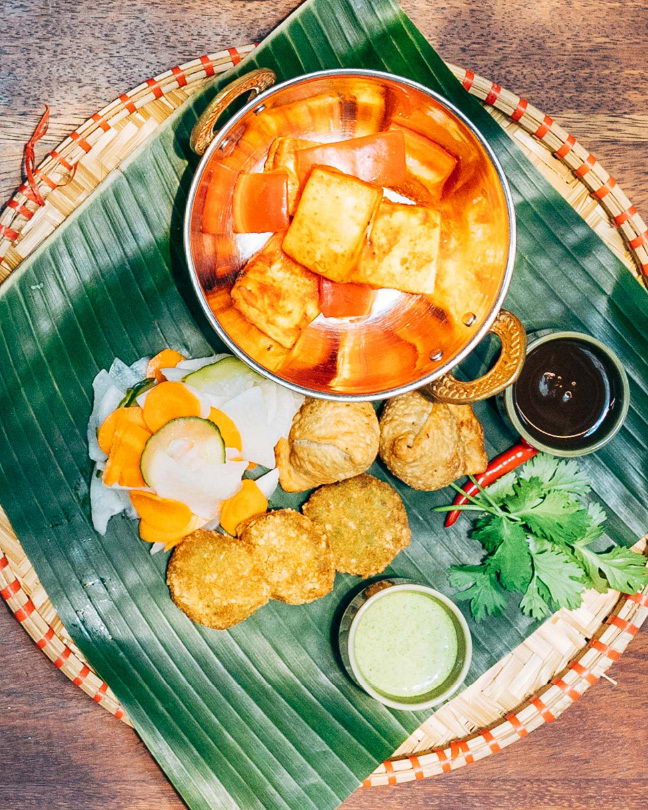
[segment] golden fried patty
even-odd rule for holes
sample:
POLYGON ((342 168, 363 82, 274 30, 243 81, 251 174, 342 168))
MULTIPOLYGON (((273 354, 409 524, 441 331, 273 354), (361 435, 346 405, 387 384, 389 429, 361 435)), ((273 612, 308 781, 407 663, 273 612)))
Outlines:
POLYGON ((330 544, 337 570, 363 577, 368 577, 380 573, 394 558, 398 552, 409 545, 411 535, 406 510, 399 495, 390 485, 367 474, 360 475, 331 485, 324 486, 314 492, 304 506, 303 511, 313 522, 323 530, 330 544))
POLYGON ((172 555, 167 570, 167 583, 174 603, 193 621, 215 629, 226 629, 246 619, 259 608, 268 602, 270 595, 270 587, 256 558, 253 549, 238 540, 210 531, 198 530, 177 546, 172 555))
POLYGON ((332 589, 335 573, 331 551, 323 532, 308 519, 298 512, 288 509, 281 509, 253 518, 246 523, 241 533, 241 540, 252 548, 270 586, 272 598, 290 604, 300 604, 312 601, 325 595, 332 589))

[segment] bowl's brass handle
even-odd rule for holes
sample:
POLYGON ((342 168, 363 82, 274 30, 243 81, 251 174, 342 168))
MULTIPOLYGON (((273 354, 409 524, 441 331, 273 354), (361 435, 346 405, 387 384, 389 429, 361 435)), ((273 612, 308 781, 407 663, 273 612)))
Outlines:
POLYGON ((245 74, 226 85, 213 99, 195 124, 190 137, 190 145, 192 150, 199 155, 203 155, 215 135, 214 128, 218 119, 228 105, 245 92, 251 91, 250 99, 269 87, 277 80, 274 71, 264 68, 260 68, 245 74))
POLYGON ((454 404, 466 404, 485 399, 495 395, 514 382, 520 374, 526 355, 526 332, 520 320, 513 314, 505 310, 500 310, 489 330, 501 339, 501 354, 494 366, 484 375, 472 381, 459 381, 450 373, 446 374, 424 387, 420 392, 438 401, 454 404))

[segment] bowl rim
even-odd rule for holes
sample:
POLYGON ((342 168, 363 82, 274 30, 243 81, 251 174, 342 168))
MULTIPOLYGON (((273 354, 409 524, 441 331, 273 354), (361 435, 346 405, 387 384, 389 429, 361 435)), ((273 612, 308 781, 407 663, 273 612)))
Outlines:
POLYGON ((472 636, 465 617, 458 607, 449 597, 426 584, 409 581, 405 581, 383 588, 364 601, 351 620, 346 641, 348 659, 351 672, 360 687, 372 697, 385 705, 398 710, 419 711, 434 707, 450 697, 464 682, 472 661, 472 636), (430 699, 416 702, 402 702, 383 695, 378 691, 364 678, 357 664, 354 647, 355 637, 360 621, 368 609, 378 600, 397 591, 411 591, 423 593, 441 603, 455 618, 462 632, 465 650, 463 663, 457 675, 449 684, 443 692, 430 699))
POLYGON ((591 444, 579 449, 556 449, 538 440, 527 431, 517 414, 513 399, 513 391, 515 383, 506 388, 503 395, 505 412, 513 427, 528 444, 542 452, 559 457, 574 458, 587 455, 600 449, 612 440, 620 430, 626 418, 630 403, 630 391, 627 373, 616 353, 600 340, 586 333, 570 330, 551 329, 529 334, 525 358, 536 348, 545 343, 558 339, 569 339, 580 340, 595 346, 607 356, 617 370, 621 383, 623 400, 618 415, 607 433, 591 444))
POLYGON ((378 401, 418 389, 449 372, 468 356, 488 332, 502 306, 510 284, 516 257, 516 216, 511 191, 503 169, 493 149, 477 126, 450 101, 437 92, 414 80, 383 71, 360 68, 333 68, 299 75, 272 86, 251 99, 219 129, 194 171, 186 203, 183 226, 184 251, 193 288, 202 309, 213 330, 232 352, 261 375, 298 393, 313 398, 334 401, 378 401), (490 311, 480 327, 453 358, 429 374, 399 386, 370 393, 347 393, 331 391, 324 392, 295 383, 264 367, 239 347, 222 326, 210 307, 198 277, 191 250, 191 219, 198 188, 211 157, 225 139, 229 131, 245 116, 272 95, 296 84, 332 76, 355 76, 385 80, 410 87, 433 99, 454 114, 477 139, 495 169, 504 197, 509 227, 508 254, 499 290, 490 311))

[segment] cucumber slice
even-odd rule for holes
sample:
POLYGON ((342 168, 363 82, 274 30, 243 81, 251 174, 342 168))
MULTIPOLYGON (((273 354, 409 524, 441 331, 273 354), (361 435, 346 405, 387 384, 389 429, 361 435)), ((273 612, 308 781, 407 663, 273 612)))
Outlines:
POLYGON ((230 399, 265 379, 248 367, 244 362, 233 356, 229 355, 212 364, 203 367, 186 375, 183 381, 199 392, 224 400, 230 399))
POLYGON ((206 519, 212 518, 219 507, 220 501, 231 496, 238 488, 245 464, 236 465, 236 469, 230 469, 232 464, 226 464, 225 444, 216 425, 208 420, 197 417, 182 417, 172 420, 151 436, 144 449, 140 464, 144 480, 159 496, 185 502, 195 514, 206 519))
POLYGON ((125 395, 120 402, 118 407, 132 407, 138 404, 136 401, 138 396, 151 388, 156 384, 156 379, 146 379, 142 380, 127 390, 125 395))

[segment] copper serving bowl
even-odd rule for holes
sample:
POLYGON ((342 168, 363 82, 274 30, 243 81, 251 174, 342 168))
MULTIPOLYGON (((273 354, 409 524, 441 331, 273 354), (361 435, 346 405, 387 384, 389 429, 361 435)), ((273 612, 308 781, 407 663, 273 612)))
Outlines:
POLYGON ((194 128, 191 141, 193 149, 203 156, 192 183, 185 221, 185 250, 196 293, 213 328, 233 352, 262 374, 297 391, 319 398, 350 400, 377 400, 417 388, 447 402, 468 402, 492 396, 515 380, 524 359, 525 331, 517 318, 501 308, 511 277, 515 252, 515 219, 510 193, 504 174, 488 144, 464 115, 441 97, 417 83, 385 73, 362 70, 330 70, 298 77, 272 87, 274 73, 261 68, 234 81, 217 95, 194 128), (443 307, 431 297, 379 289, 369 317, 340 319, 318 316, 303 332, 292 349, 284 348, 247 321, 232 303, 230 292, 238 273, 269 235, 233 233, 232 203, 234 188, 239 173, 262 171, 272 140, 280 135, 331 143, 368 133, 357 103, 359 88, 383 100, 372 131, 380 131, 394 121, 440 145, 459 160, 436 205, 442 216, 441 244, 436 284, 442 292, 443 307), (487 375, 471 382, 458 381, 450 372, 490 330, 503 342, 500 357, 487 375), (228 105, 241 94, 251 92, 253 98, 222 127, 214 132, 215 124, 228 105), (218 205, 211 204, 209 228, 204 227, 206 190, 209 184, 216 184, 218 205))

